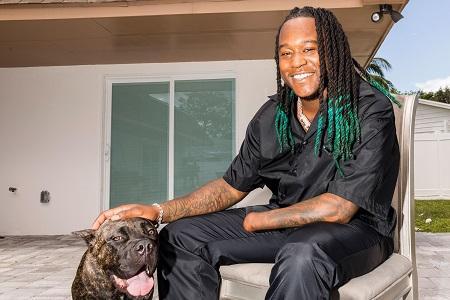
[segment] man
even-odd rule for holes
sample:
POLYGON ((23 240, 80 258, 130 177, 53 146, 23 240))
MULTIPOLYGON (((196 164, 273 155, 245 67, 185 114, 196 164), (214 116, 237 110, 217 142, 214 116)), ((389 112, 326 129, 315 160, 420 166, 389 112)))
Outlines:
POLYGON ((93 225, 95 229, 106 219, 139 216, 154 220, 162 213, 164 222, 172 222, 161 231, 160 258, 158 269, 160 299, 217 299, 220 281, 217 269, 222 265, 252 262, 275 262, 270 278, 270 287, 265 299, 329 299, 331 291, 354 277, 367 273, 388 258, 393 250, 393 231, 395 227, 395 213, 390 204, 398 173, 399 157, 392 106, 388 98, 361 78, 368 78, 364 70, 352 59, 346 36, 333 14, 327 10, 306 7, 293 9, 281 26, 276 39, 275 58, 277 65, 277 93, 262 106, 250 123, 239 153, 223 177, 208 183, 190 194, 161 204, 161 206, 125 205, 102 213, 93 225), (225 210, 240 201, 252 190, 267 185, 274 194, 268 205, 225 210))

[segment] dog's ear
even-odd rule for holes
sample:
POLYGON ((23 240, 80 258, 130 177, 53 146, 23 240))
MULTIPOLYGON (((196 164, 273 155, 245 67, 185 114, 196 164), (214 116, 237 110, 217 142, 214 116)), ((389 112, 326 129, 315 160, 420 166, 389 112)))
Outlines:
POLYGON ((159 225, 157 221, 149 220, 148 220, 153 226, 156 230, 157 229, 159 225))
POLYGON ((85 240, 86 244, 89 245, 89 244, 93 239, 95 235, 95 230, 91 229, 87 229, 83 230, 77 231, 72 232, 72 234, 85 240))

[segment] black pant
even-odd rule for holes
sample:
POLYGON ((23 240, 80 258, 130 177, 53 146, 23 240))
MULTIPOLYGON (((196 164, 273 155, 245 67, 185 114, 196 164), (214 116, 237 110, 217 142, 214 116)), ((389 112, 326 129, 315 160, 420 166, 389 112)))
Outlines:
POLYGON ((393 239, 384 237, 357 219, 348 224, 324 223, 316 223, 297 228, 250 233, 243 230, 242 223, 246 213, 245 208, 239 208, 197 217, 181 219, 166 226, 160 233, 160 244, 158 272, 159 299, 188 300, 198 299, 211 300, 218 299, 220 280, 218 269, 221 265, 252 262, 275 263, 270 276, 270 287, 265 299, 330 299, 332 290, 342 285, 352 278, 369 272, 389 257, 393 250, 393 239))

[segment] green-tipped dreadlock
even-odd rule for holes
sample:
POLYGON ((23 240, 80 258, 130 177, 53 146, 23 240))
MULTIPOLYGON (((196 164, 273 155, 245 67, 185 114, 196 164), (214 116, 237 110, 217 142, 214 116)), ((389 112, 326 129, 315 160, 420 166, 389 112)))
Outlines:
POLYGON ((320 80, 318 92, 320 104, 317 129, 315 138, 314 151, 316 155, 320 155, 323 146, 331 153, 340 172, 339 161, 353 158, 352 150, 354 143, 360 141, 360 126, 358 118, 357 104, 359 93, 359 86, 360 76, 368 81, 373 86, 382 92, 394 102, 399 103, 384 89, 371 80, 366 71, 352 58, 347 38, 340 24, 336 18, 330 11, 320 8, 305 7, 301 8, 293 8, 279 29, 276 39, 275 52, 275 59, 277 67, 277 91, 279 102, 276 109, 275 124, 277 135, 281 150, 286 149, 293 149, 293 140, 289 120, 291 116, 290 109, 291 103, 296 100, 296 95, 286 84, 282 84, 279 66, 279 39, 281 28, 285 22, 298 17, 311 17, 315 19, 320 67, 320 80), (327 92, 327 99, 323 96, 326 88, 327 92), (325 132, 328 138, 324 141, 325 132))
MULTIPOLYGON (((282 152, 284 148, 289 148, 293 150, 294 142, 290 128, 290 123, 289 118, 290 110, 285 111, 281 105, 277 105, 276 110, 275 121, 275 125, 277 136, 280 146, 280 151, 282 152)), ((296 98, 295 94, 292 90, 288 95, 287 99, 289 103, 288 105, 296 98)))

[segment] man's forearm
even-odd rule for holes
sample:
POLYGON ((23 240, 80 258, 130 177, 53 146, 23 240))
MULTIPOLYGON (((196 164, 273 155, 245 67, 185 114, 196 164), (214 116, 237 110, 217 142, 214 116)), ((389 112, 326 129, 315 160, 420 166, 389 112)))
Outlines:
POLYGON ((162 205, 164 212, 163 222, 171 222, 184 217, 199 215, 223 210, 232 206, 244 198, 248 193, 240 192, 232 187, 221 178, 211 181, 188 195, 165 202, 162 205))
POLYGON ((293 205, 283 208, 271 210, 266 212, 249 214, 244 222, 244 228, 249 231, 253 231, 274 229, 294 227, 302 226, 310 223, 321 222, 326 222, 345 223, 349 222, 358 209, 358 206, 349 201, 335 195, 327 193, 293 205))

